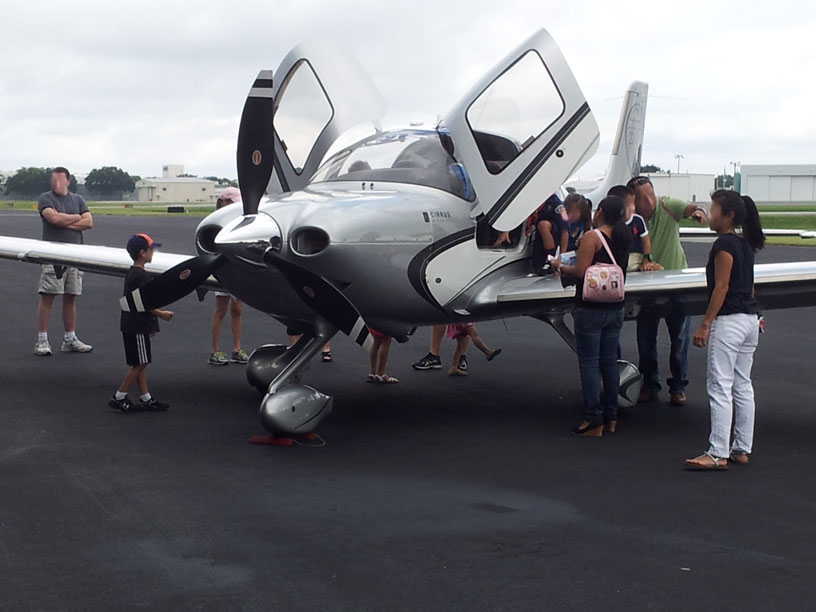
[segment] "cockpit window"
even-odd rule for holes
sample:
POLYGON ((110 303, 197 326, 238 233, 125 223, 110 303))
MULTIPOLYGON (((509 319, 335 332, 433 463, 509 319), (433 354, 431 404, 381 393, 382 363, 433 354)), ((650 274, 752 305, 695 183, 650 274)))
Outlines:
POLYGON ((492 174, 498 174, 564 113, 564 103, 552 78, 540 56, 534 51, 529 51, 487 87, 467 110, 467 119, 487 170, 492 174))
POLYGON ((469 201, 476 197, 464 166, 456 161, 443 145, 442 139, 448 135, 433 131, 415 131, 405 130, 380 133, 339 152, 326 161, 313 177, 311 183, 338 181, 359 182, 366 185, 379 182, 415 184, 440 189, 469 201))

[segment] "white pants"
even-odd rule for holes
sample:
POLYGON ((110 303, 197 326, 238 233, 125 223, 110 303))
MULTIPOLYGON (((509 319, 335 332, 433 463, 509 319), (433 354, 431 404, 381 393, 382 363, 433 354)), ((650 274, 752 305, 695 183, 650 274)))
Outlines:
POLYGON ((754 393, 751 378, 753 359, 758 342, 759 328, 757 316, 752 314, 735 314, 717 317, 712 324, 708 341, 707 390, 710 402, 711 428, 709 453, 718 458, 727 458, 731 451, 750 453, 752 449, 755 411, 754 393), (732 444, 731 439, 732 419, 734 426, 732 444))

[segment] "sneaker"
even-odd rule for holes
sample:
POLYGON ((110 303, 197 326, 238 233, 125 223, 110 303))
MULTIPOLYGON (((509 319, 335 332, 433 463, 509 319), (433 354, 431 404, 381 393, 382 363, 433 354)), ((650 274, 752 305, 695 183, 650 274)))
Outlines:
POLYGON ((467 356, 466 354, 462 354, 459 359, 458 364, 458 369, 462 371, 468 371, 468 363, 467 356))
POLYGON ((68 353, 66 352, 88 353, 93 350, 93 346, 87 344, 81 341, 78 337, 74 337, 71 341, 63 341, 61 348, 61 352, 68 353))
POLYGON ((209 356, 208 363, 212 365, 229 365, 229 360, 226 356, 222 351, 215 351, 209 356))
POLYGON ((232 352, 228 360, 233 363, 246 364, 249 358, 248 354, 242 349, 232 352))
POLYGON ((118 410, 124 412, 128 412, 132 410, 134 406, 132 402, 126 397, 121 400, 116 400, 115 395, 109 400, 108 405, 111 409, 118 410))
POLYGON ((50 344, 48 340, 43 340, 35 342, 35 347, 34 351, 35 355, 42 356, 52 356, 52 349, 50 344))
POLYGON ((441 369, 442 366, 440 357, 429 352, 428 354, 417 362, 412 364, 412 368, 416 370, 420 370, 441 369))
POLYGON ((169 409, 169 404, 162 402, 158 401, 154 398, 151 397, 151 399, 147 401, 141 401, 135 407, 140 411, 165 411, 169 409))

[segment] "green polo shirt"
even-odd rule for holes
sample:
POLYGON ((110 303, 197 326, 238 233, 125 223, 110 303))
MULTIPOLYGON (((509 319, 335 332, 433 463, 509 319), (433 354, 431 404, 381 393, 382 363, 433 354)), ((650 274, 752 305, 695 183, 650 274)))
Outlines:
POLYGON ((687 262, 685 254, 680 242, 679 231, 679 225, 683 217, 687 203, 681 200, 667 197, 658 198, 656 210, 647 223, 647 227, 651 241, 651 253, 653 261, 660 263, 667 270, 679 270, 687 267, 687 262))

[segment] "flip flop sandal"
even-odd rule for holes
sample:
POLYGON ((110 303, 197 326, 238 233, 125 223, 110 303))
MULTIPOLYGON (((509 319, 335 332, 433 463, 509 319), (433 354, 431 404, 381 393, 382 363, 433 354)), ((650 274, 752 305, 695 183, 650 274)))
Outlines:
POLYGON ((686 460, 684 463, 684 469, 691 471, 723 471, 728 470, 728 466, 727 461, 724 465, 719 463, 719 459, 715 457, 708 452, 704 452, 701 456, 709 457, 711 463, 707 465, 695 462, 694 460, 686 460))
POLYGON ((730 460, 735 463, 741 465, 748 465, 749 461, 748 453, 743 452, 739 451, 733 451, 730 455, 730 460))
POLYGON ((385 374, 380 377, 380 381, 379 382, 383 384, 395 384, 400 382, 397 378, 385 374))
POLYGON ((334 360, 330 351, 323 351, 321 355, 321 361, 326 363, 331 362, 334 360))
POLYGON ((381 380, 379 376, 375 374, 369 374, 366 380, 367 383, 377 383, 381 382, 381 380))

